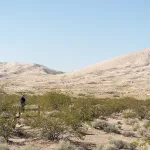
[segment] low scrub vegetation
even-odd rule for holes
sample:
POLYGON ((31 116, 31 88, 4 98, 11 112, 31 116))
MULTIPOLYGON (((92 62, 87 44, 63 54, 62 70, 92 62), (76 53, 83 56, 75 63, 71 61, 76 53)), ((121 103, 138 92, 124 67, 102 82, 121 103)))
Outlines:
POLYGON ((120 132, 118 128, 117 129, 116 125, 108 123, 109 122, 98 120, 97 120, 93 122, 92 125, 95 129, 97 129, 102 130, 108 133, 115 133, 119 134, 120 132))
POLYGON ((126 109, 128 110, 124 110, 123 113, 123 117, 126 118, 135 118, 137 116, 136 112, 135 112, 131 109, 126 109))
MULTIPOLYGON (((150 106, 150 100, 141 101, 133 98, 127 98, 129 97, 123 98, 101 99, 90 97, 81 96, 79 97, 73 97, 60 93, 55 92, 51 92, 43 95, 26 95, 26 105, 36 105, 40 106, 41 110, 40 116, 34 117, 34 112, 29 114, 25 111, 22 116, 25 124, 35 129, 40 129, 42 137, 51 140, 58 140, 63 139, 63 134, 74 135, 81 137, 85 135, 83 123, 88 122, 86 123, 93 122, 93 127, 104 131, 108 133, 120 133, 120 132, 117 126, 101 120, 93 121, 99 118, 106 118, 114 114, 122 113, 124 118, 126 119, 131 126, 133 126, 134 130, 137 131, 139 126, 138 120, 145 119, 149 118, 150 106)), ((0 94, 0 136, 2 136, 8 141, 10 136, 17 132, 15 128, 14 128, 16 124, 15 120, 15 116, 18 112, 17 107, 19 103, 19 95, 6 95, 0 94)), ((148 121, 146 125, 145 123, 145 128, 149 128, 149 123, 148 121)), ((143 131, 139 131, 141 135, 143 135, 146 133, 143 131)), ((125 136, 132 136, 129 133, 125 136)), ((115 144, 110 143, 113 147, 115 144)))
POLYGON ((122 149, 131 150, 136 150, 137 145, 132 143, 128 143, 121 140, 117 140, 111 139, 108 144, 102 145, 97 146, 97 149, 100 150, 118 150, 122 149))

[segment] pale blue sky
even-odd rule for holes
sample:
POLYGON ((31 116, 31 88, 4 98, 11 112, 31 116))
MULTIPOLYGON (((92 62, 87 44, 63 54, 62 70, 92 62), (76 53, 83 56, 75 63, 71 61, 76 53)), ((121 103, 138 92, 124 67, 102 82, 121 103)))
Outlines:
POLYGON ((51 68, 63 71, 70 71, 84 67, 112 57, 148 47, 150 47, 150 0, 0 0, 0 61, 3 62, 12 61, 42 64, 51 68))

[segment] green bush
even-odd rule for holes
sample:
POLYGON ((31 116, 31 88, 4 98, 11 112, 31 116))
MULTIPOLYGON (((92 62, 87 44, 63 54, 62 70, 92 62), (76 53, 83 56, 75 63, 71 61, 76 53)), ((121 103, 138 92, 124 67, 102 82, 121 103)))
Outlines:
MULTIPOLYGON (((75 133, 78 135, 82 135, 83 124, 86 122, 92 121, 96 118, 109 116, 112 114, 120 113, 125 109, 123 114, 125 118, 134 118, 129 122, 132 126, 136 123, 134 119, 136 116, 142 119, 149 117, 148 113, 150 110, 150 100, 143 101, 135 100, 137 99, 127 97, 123 98, 117 98, 113 97, 110 99, 102 99, 91 97, 71 97, 62 93, 53 91, 42 95, 26 95, 26 105, 38 105, 41 107, 41 111, 42 115, 36 118, 32 117, 30 112, 25 112, 22 116, 25 121, 25 124, 30 126, 34 128, 41 128, 43 135, 49 139, 59 139, 59 135, 61 135, 64 130, 68 130, 74 134, 75 133), (27 116, 26 117, 27 113, 31 116, 31 117, 27 116), (133 110, 128 112, 126 110, 133 110)), ((20 95, 6 95, 0 94, 0 111, 1 117, 8 116, 6 117, 10 118, 16 114, 16 111, 12 105, 17 105, 19 102, 20 95)), ((7 140, 9 138, 9 134, 13 131, 12 124, 13 118, 12 120, 6 119, 7 120, 0 119, 0 129, 7 140), (9 131, 8 132, 3 131, 9 131)), ((119 133, 119 129, 114 125, 110 124, 107 122, 102 122, 98 123, 96 128, 104 130, 106 132, 110 132, 119 133)))
POLYGON ((136 109, 136 113, 137 113, 140 119, 143 119, 147 117, 148 115, 148 108, 145 106, 141 106, 136 109))
POLYGON ((10 118, 6 119, 1 117, 0 120, 0 136, 4 137, 7 142, 9 138, 12 133, 13 133, 14 129, 16 123, 14 122, 14 118, 10 118))
POLYGON ((42 127, 42 136, 49 140, 59 140, 61 135, 64 133, 65 129, 63 122, 57 118, 47 118, 49 117, 45 118, 42 120, 41 129, 42 127))

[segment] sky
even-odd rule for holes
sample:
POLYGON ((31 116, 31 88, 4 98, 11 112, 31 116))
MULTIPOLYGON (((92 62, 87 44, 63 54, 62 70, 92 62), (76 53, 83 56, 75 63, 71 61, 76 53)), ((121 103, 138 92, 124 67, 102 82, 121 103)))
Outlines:
POLYGON ((67 72, 83 68, 89 65, 124 54, 134 51, 146 48, 150 48, 150 0, 0 0, 0 62, 15 62, 36 63, 44 65, 50 68, 67 72))

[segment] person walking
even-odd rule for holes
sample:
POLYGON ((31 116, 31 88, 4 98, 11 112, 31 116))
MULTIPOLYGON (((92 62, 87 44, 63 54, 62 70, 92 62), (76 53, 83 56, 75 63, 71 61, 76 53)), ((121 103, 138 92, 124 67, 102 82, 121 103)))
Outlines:
POLYGON ((24 112, 24 108, 26 100, 25 97, 25 95, 22 95, 20 98, 20 103, 22 111, 24 112))

